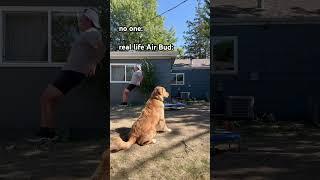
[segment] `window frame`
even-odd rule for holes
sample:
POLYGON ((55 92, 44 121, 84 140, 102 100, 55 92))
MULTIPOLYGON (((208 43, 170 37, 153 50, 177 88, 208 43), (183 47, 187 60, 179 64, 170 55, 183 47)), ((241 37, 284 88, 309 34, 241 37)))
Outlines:
POLYGON ((94 8, 92 7, 73 7, 43 6, 36 7, 30 6, 0 6, 0 67, 61 67, 66 63, 61 63, 53 62, 52 59, 52 13, 61 12, 75 13, 77 14, 87 8, 94 8), (48 42, 48 54, 47 61, 43 62, 11 62, 5 61, 4 57, 3 57, 5 45, 4 39, 4 32, 6 24, 3 23, 5 13, 10 13, 10 12, 14 13, 25 12, 35 13, 36 12, 45 12, 47 13, 48 23, 48 30, 47 34, 48 42))
MULTIPOLYGON (((233 49, 234 57, 234 61, 233 59, 234 65, 234 70, 215 70, 215 66, 213 62, 213 73, 216 74, 229 74, 233 75, 238 73, 238 37, 236 36, 214 36, 213 39, 214 42, 214 39, 231 40, 235 41, 234 42, 233 46, 234 50, 233 49)), ((214 45, 212 41, 212 48, 211 50, 213 54, 213 51, 214 45)), ((213 60, 214 62, 214 59, 213 60)))
POLYGON ((137 64, 133 63, 110 63, 110 83, 126 83, 126 84, 130 83, 131 80, 127 80, 126 78, 127 76, 126 72, 127 74, 127 66, 134 66, 137 64), (125 81, 113 81, 112 78, 112 68, 113 64, 115 66, 125 66, 125 70, 124 68, 125 74, 124 74, 125 76, 125 81))
POLYGON ((179 86, 180 85, 182 86, 185 85, 185 73, 172 73, 170 74, 175 75, 175 82, 173 85, 171 82, 171 85, 179 86), (178 80, 177 82, 177 76, 179 75, 183 75, 183 83, 182 84, 177 84, 178 80))

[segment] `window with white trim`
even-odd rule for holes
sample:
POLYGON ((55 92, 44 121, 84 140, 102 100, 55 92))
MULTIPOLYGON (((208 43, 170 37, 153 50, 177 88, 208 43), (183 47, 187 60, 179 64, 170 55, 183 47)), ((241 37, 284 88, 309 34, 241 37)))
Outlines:
POLYGON ((184 73, 172 73, 173 76, 172 77, 171 85, 184 85, 184 73))
POLYGON ((213 38, 213 44, 212 48, 214 72, 217 73, 236 73, 238 69, 237 48, 237 37, 231 36, 216 36, 214 37, 213 38))
POLYGON ((111 63, 110 66, 110 82, 113 83, 129 83, 131 80, 135 64, 125 64, 111 63))
POLYGON ((72 44, 79 35, 78 22, 78 15, 86 8, 78 7, 6 7, 6 9, 0 9, 0 33, 2 41, 0 44, 0 54, 3 54, 0 58, 0 64, 60 64, 66 62, 68 54, 72 45, 72 44))

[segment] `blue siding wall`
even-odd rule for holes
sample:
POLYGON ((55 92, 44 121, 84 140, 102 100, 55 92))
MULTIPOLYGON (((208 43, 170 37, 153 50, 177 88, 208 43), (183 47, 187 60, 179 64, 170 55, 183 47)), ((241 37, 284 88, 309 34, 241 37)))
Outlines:
POLYGON ((190 96, 191 98, 195 98, 199 100, 209 100, 210 94, 210 69, 188 69, 186 70, 172 70, 172 73, 184 73, 184 85, 171 85, 172 95, 173 97, 176 96, 180 97, 180 92, 190 92, 190 96))
MULTIPOLYGON (((173 60, 167 59, 154 59, 149 61, 154 65, 157 81, 157 85, 160 85, 165 87, 170 94, 170 73, 173 60)), ((113 105, 120 104, 122 100, 122 92, 124 88, 129 84, 127 83, 110 83, 110 104, 113 105)), ((129 103, 136 104, 142 104, 146 101, 145 100, 144 96, 137 87, 129 94, 129 103)), ((130 64, 141 63, 141 60, 120 60, 116 59, 118 60, 111 60, 111 63, 130 64)))
POLYGON ((320 71, 318 71, 320 64, 320 50, 319 39, 320 25, 315 24, 305 25, 271 25, 261 26, 257 25, 218 26, 214 26, 214 36, 238 36, 238 55, 239 71, 237 75, 214 75, 215 83, 222 83, 223 91, 219 93, 215 91, 215 96, 221 95, 222 96, 238 95, 245 96, 255 96, 255 100, 256 110, 262 112, 274 112, 277 119, 300 120, 310 117, 310 97, 313 104, 319 103, 318 99, 320 86, 320 71), (256 72, 260 75, 258 80, 250 80, 249 76, 251 72, 256 72))

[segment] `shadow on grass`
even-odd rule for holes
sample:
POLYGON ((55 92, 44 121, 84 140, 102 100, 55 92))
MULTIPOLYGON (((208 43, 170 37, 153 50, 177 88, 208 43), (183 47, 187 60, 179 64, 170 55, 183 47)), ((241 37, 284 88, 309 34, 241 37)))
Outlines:
MULTIPOLYGON (((123 141, 128 141, 131 128, 123 127, 119 128, 116 128, 114 131, 118 133, 120 137, 123 141)), ((170 139, 174 137, 175 136, 181 135, 181 133, 179 129, 177 128, 172 128, 172 131, 170 133, 164 132, 157 132, 157 134, 162 134, 168 139, 170 139)))
POLYGON ((320 136, 318 135, 319 129, 317 130, 290 122, 285 122, 277 125, 273 125, 273 128, 264 124, 252 124, 241 128, 242 142, 242 147, 240 153, 225 152, 215 155, 213 159, 213 165, 211 171, 215 179, 231 179, 229 180, 238 179, 291 179, 295 180, 306 179, 319 179, 320 175, 318 172, 318 168, 320 164, 320 136))
MULTIPOLYGON (((140 160, 134 167, 130 167, 121 168, 121 172, 120 172, 111 178, 128 178, 126 176, 138 170, 137 166, 138 167, 143 167, 147 163, 161 157, 164 154, 180 146, 184 147, 185 145, 183 142, 187 143, 192 140, 196 139, 209 134, 210 130, 210 111, 209 103, 204 104, 190 105, 186 108, 181 110, 173 111, 165 111, 166 122, 168 126, 173 131, 169 133, 159 133, 156 135, 165 138, 168 140, 176 138, 178 136, 182 136, 178 138, 186 137, 186 139, 180 141, 168 147, 163 148, 159 150, 156 154, 149 158, 140 160)), ((135 110, 129 108, 127 111, 123 111, 120 113, 117 111, 113 112, 112 115, 111 122, 115 123, 118 121, 128 120, 134 122, 137 117, 139 113, 139 109, 133 109, 135 110)), ((114 129, 113 131, 117 132, 123 140, 126 140, 130 130, 127 125, 127 127, 123 127, 114 129)))
MULTIPOLYGON (((163 133, 164 137, 168 139, 178 136, 182 135, 182 129, 189 126, 199 129, 206 130, 210 128, 210 111, 209 113, 210 108, 209 103, 201 103, 193 105, 188 105, 187 108, 180 110, 175 110, 165 111, 166 122, 168 126, 173 131, 169 133, 163 133)), ((117 121, 130 120, 133 122, 137 119, 142 108, 142 106, 138 107, 133 107, 135 108, 127 107, 126 111, 121 108, 120 107, 121 113, 114 108, 115 111, 111 113, 113 114, 111 118, 112 123, 116 123, 117 121)), ((128 140, 128 135, 131 129, 126 127, 122 127, 111 131, 111 133, 115 132, 119 133, 121 138, 124 140, 128 140)), ((160 131, 158 134, 162 134, 160 131)))
POLYGON ((140 113, 142 110, 144 106, 130 106, 126 107, 112 107, 110 110, 110 120, 117 121, 119 121, 129 119, 137 119, 139 117, 140 113))
POLYGON ((129 139, 129 135, 131 128, 123 127, 119 128, 117 128, 114 130, 118 133, 119 133, 121 139, 125 141, 127 141, 129 139))
MULTIPOLYGON (((130 167, 124 168, 119 173, 112 177, 116 179, 119 178, 123 178, 123 172, 128 175, 128 174, 133 173, 133 172, 138 170, 137 166, 138 167, 140 167, 144 166, 147 162, 152 161, 163 155, 165 153, 173 149, 184 145, 183 142, 179 142, 175 144, 158 152, 157 154, 151 157, 144 160, 139 161, 139 163, 134 165, 134 167, 130 167)), ((186 143, 192 140, 196 139, 209 133, 209 130, 201 133, 199 133, 184 140, 185 144, 186 143)))
POLYGON ((48 178, 65 179, 79 179, 84 178, 88 179, 92 174, 99 163, 102 153, 105 149, 105 139, 97 140, 93 140, 82 142, 77 142, 59 143, 55 144, 53 148, 49 150, 37 149, 33 146, 24 142, 19 142, 16 148, 9 151, 2 149, 0 151, 0 179, 44 179, 48 178))

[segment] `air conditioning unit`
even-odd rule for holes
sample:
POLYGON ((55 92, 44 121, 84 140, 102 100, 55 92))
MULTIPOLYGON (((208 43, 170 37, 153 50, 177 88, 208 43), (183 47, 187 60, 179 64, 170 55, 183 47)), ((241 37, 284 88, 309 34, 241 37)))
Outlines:
POLYGON ((226 103, 225 116, 229 118, 241 118, 254 120, 254 97, 250 96, 228 96, 226 100, 226 103))
POLYGON ((190 92, 180 92, 180 98, 186 100, 186 99, 190 99, 190 92))

